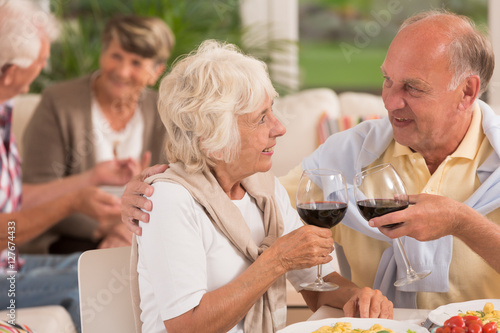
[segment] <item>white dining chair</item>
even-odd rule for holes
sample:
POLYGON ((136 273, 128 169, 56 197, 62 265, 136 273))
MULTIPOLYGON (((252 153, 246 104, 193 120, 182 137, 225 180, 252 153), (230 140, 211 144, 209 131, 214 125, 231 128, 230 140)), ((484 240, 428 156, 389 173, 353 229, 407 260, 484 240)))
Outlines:
POLYGON ((132 299, 130 285, 130 247, 124 247, 86 251, 79 257, 78 268, 78 274, 82 333, 107 332, 136 333, 136 328, 132 304, 132 299))

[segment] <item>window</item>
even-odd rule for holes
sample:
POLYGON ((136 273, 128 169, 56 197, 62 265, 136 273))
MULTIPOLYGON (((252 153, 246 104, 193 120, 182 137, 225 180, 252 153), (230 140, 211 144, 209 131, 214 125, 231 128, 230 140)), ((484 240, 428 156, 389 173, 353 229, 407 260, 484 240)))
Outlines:
POLYGON ((363 91, 380 94, 382 85, 382 78, 380 72, 380 67, 385 57, 386 52, 401 23, 408 17, 418 12, 438 8, 445 8, 453 12, 471 17, 479 25, 486 25, 488 0, 432 0, 426 1, 403 0, 299 0, 299 34, 300 38, 299 55, 299 63, 301 74, 301 88, 328 87, 338 91, 363 91))

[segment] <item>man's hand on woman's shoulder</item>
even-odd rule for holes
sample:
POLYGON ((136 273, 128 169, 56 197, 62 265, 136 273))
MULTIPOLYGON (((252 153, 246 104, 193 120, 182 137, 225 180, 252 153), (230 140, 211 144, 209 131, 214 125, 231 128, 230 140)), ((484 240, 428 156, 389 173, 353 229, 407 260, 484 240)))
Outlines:
POLYGON ((168 165, 162 164, 158 164, 145 169, 138 175, 132 178, 126 187, 121 199, 121 211, 122 221, 130 231, 139 236, 142 234, 142 229, 138 225, 138 221, 149 222, 149 215, 147 212, 151 211, 152 207, 152 202, 145 197, 149 197, 153 194, 154 188, 150 185, 145 183, 144 180, 153 175, 164 172, 168 167, 168 165))

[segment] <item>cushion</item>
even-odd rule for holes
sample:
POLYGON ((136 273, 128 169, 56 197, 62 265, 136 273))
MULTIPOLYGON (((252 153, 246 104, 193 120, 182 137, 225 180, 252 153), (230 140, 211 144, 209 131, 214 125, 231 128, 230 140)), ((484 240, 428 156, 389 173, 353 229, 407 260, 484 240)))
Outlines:
POLYGON ((291 169, 301 163, 302 159, 312 153, 317 147, 319 143, 317 133, 318 124, 322 116, 326 115, 332 118, 338 117, 340 113, 339 101, 337 95, 333 90, 325 88, 320 88, 316 89, 310 89, 276 99, 273 108, 287 130, 286 134, 282 137, 278 139, 273 158, 273 165, 271 170, 278 176, 284 175, 291 169))
POLYGON ((363 118, 370 117, 374 115, 382 116, 386 116, 387 114, 381 95, 375 95, 367 93, 353 92, 344 92, 339 94, 339 102, 342 115, 346 115, 357 118, 359 117, 363 118))
MULTIPOLYGON (((27 325, 30 329, 37 333, 51 333, 55 332, 62 333, 76 333, 76 329, 69 314, 62 306, 55 305, 53 306, 44 306, 28 308, 23 308, 15 309, 15 322, 23 325, 27 325)), ((9 320, 9 310, 5 310, 0 312, 0 317, 4 320, 9 320)))

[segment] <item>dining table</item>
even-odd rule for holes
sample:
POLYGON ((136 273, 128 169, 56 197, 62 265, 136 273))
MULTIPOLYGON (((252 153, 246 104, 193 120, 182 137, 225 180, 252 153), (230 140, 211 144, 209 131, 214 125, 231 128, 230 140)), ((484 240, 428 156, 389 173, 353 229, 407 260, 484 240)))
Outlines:
MULTIPOLYGON (((431 329, 433 325, 428 319, 428 314, 433 310, 421 309, 398 308, 394 308, 393 313, 393 319, 399 321, 405 321, 422 326, 428 329, 431 329)), ((325 305, 322 306, 309 317, 306 321, 311 321, 324 319, 331 318, 340 318, 344 317, 343 310, 325 305)))

